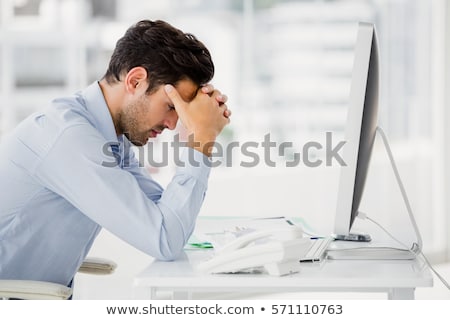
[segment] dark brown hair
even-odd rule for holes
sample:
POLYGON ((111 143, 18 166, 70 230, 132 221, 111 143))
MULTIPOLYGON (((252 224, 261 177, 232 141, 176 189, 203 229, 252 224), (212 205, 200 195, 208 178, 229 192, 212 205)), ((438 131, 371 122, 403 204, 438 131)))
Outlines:
POLYGON ((208 49, 194 35, 180 31, 164 21, 142 20, 129 28, 121 39, 117 42, 104 78, 109 84, 121 81, 121 77, 134 67, 141 66, 147 70, 149 85, 146 93, 151 93, 153 89, 163 84, 175 84, 182 79, 189 79, 199 86, 210 81, 214 74, 214 66, 208 49))

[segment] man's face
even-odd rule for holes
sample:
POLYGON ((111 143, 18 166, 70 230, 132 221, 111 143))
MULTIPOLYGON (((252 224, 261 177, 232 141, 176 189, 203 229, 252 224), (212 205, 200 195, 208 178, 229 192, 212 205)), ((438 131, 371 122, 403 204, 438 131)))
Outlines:
MULTIPOLYGON (((139 94, 123 108, 119 116, 119 125, 121 130, 131 143, 137 146, 142 146, 146 144, 149 138, 154 138, 166 128, 173 130, 176 126, 178 120, 178 116, 174 107, 170 99, 165 92, 164 86, 160 86, 152 94, 148 95, 143 92, 139 94)), ((182 98, 189 103, 195 96, 199 87, 190 80, 181 80, 175 86, 182 98)))

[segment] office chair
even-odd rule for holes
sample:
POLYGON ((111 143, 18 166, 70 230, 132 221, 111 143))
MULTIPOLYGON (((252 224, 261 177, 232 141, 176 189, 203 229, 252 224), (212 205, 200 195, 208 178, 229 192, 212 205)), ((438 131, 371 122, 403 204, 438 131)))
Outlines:
MULTIPOLYGON (((73 289, 63 285, 45 281, 23 280, 0 280, 0 299, 44 300, 65 300, 71 297, 73 292, 73 289)), ((112 261, 99 258, 87 258, 83 263, 77 272, 98 275, 105 275, 113 273, 117 265, 112 261)))

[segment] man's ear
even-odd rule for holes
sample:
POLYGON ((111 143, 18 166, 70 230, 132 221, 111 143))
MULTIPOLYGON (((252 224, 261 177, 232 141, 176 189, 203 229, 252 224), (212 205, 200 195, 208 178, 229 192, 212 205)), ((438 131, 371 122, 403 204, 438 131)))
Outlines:
POLYGON ((137 92, 141 92, 142 90, 146 91, 147 89, 148 84, 147 79, 147 72, 145 68, 141 67, 133 67, 127 74, 124 80, 125 80, 125 88, 127 92, 131 94, 135 94, 137 92))

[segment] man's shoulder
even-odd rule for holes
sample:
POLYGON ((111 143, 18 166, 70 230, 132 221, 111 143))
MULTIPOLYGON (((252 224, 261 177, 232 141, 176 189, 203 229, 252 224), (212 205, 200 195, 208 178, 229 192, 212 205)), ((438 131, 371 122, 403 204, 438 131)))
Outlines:
POLYGON ((81 95, 76 94, 72 96, 61 98, 54 99, 49 106, 44 111, 45 116, 60 128, 64 128, 77 125, 88 124, 94 126, 93 121, 93 117, 90 113, 86 107, 86 103, 81 95))
POLYGON ((9 137, 16 141, 20 141, 24 145, 33 150, 38 154, 46 153, 56 141, 63 137, 66 131, 77 131, 80 136, 90 131, 91 133, 96 131, 89 114, 80 102, 75 98, 62 98, 56 99, 46 108, 41 111, 33 113, 20 123, 11 134, 9 137))

